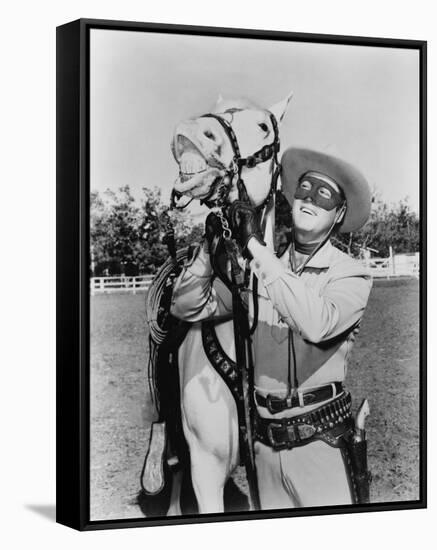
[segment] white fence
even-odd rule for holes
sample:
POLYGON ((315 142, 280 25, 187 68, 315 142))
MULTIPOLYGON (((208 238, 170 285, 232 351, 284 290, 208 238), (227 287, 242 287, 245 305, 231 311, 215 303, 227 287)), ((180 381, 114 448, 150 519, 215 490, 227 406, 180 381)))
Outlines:
MULTIPOLYGON (((368 258, 362 261, 367 267, 374 278, 388 278, 402 276, 412 276, 418 278, 420 265, 419 253, 405 254, 393 255, 387 258, 368 258)), ((143 292, 147 291, 150 286, 153 279, 153 275, 146 275, 134 277, 121 276, 111 277, 96 277, 90 279, 90 288, 91 296, 100 293, 130 292, 134 294, 139 291, 143 292)))
POLYGON ((387 258, 368 258, 362 261, 368 268, 374 278, 379 278, 383 277, 388 278, 402 276, 411 276, 419 278, 420 266, 420 256, 418 252, 417 253, 392 255, 387 258))
POLYGON ((90 289, 91 295, 99 293, 130 292, 134 294, 138 291, 147 291, 153 279, 153 275, 143 275, 145 276, 129 277, 125 276, 107 277, 95 277, 90 279, 90 289))

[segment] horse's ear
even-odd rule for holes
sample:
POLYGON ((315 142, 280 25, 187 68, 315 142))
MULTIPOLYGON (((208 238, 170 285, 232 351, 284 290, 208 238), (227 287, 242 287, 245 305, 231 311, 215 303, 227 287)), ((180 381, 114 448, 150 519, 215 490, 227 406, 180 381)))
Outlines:
POLYGON ((269 111, 273 113, 275 117, 278 122, 282 122, 282 120, 284 117, 288 107, 290 101, 293 95, 292 91, 286 98, 270 107, 269 111))
POLYGON ((215 104, 215 111, 217 112, 219 109, 221 104, 223 103, 224 99, 221 93, 218 96, 218 97, 215 104))

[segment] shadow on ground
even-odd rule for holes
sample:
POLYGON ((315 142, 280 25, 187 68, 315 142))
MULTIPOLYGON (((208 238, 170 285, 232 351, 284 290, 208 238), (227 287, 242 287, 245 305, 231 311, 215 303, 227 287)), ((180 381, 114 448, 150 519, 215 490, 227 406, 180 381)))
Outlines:
MULTIPOLYGON (((162 491, 158 494, 154 496, 147 495, 144 491, 140 491, 137 496, 137 503, 145 517, 160 516, 165 516, 170 504, 171 482, 168 482, 162 491)), ((238 512, 249 511, 249 504, 247 496, 241 491, 231 477, 226 484, 224 490, 224 502, 225 512, 238 512)), ((181 498, 181 507, 182 515, 197 514, 198 510, 197 504, 189 476, 185 476, 182 487, 181 498)))
POLYGON ((56 507, 54 504, 48 505, 41 505, 35 504, 37 505, 24 505, 27 509, 32 511, 50 521, 55 522, 56 520, 56 507))

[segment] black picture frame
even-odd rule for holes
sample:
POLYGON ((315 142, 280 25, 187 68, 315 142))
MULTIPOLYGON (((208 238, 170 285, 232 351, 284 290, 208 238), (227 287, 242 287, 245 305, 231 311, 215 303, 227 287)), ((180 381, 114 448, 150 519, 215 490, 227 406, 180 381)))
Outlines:
POLYGON ((57 336, 57 522, 79 530, 87 530, 255 519, 424 508, 427 504, 426 445, 426 301, 427 292, 426 269, 426 179, 427 45, 425 41, 278 32, 274 31, 190 26, 149 23, 80 19, 57 28, 57 336), (241 38, 255 38, 260 40, 314 42, 325 44, 359 45, 379 47, 413 49, 419 52, 420 116, 420 312, 420 498, 416 501, 392 502, 341 507, 294 509, 253 512, 242 512, 157 518, 146 518, 90 521, 89 499, 90 493, 90 366, 89 362, 90 342, 89 251, 90 163, 89 140, 90 113, 89 109, 90 31, 97 29, 241 38))

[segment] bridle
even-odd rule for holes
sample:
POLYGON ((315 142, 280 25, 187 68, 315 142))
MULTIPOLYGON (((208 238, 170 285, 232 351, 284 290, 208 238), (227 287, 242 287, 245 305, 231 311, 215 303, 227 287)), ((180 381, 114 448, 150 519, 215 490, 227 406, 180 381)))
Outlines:
MULTIPOLYGON (((233 153, 233 158, 228 166, 223 166, 224 174, 222 178, 212 185, 209 195, 201 200, 201 203, 210 208, 218 207, 223 208, 229 204, 229 194, 234 182, 237 177, 237 187, 239 195, 239 200, 242 200, 241 191, 244 185, 242 177, 242 171, 245 167, 252 168, 259 164, 272 159, 274 164, 274 168, 270 185, 269 193, 261 204, 256 207, 257 212, 262 210, 271 200, 276 191, 277 182, 280 171, 280 165, 278 159, 278 155, 280 148, 280 144, 278 124, 273 113, 266 111, 271 121, 274 133, 274 138, 272 143, 264 145, 260 150, 244 158, 241 155, 239 144, 231 123, 226 119, 224 115, 231 115, 232 121, 234 113, 244 110, 242 109, 233 108, 227 110, 222 113, 206 113, 199 118, 213 118, 222 126, 231 145, 233 153), (214 199, 210 198, 215 194, 218 196, 214 199)), ((181 207, 176 204, 177 192, 173 189, 171 197, 171 204, 170 208, 183 209, 190 203, 187 203, 181 207)))
MULTIPOLYGON (((226 175, 229 181, 227 192, 221 199, 227 202, 229 192, 232 186, 234 177, 237 177, 237 186, 239 193, 239 199, 241 200, 240 192, 242 180, 242 171, 244 167, 253 168, 257 165, 272 159, 276 168, 272 174, 272 179, 269 192, 265 199, 261 204, 257 206, 257 210, 262 210, 270 200, 274 189, 276 192, 276 183, 279 170, 278 154, 280 149, 280 145, 278 125, 275 117, 272 112, 267 111, 274 131, 274 138, 272 143, 264 145, 260 150, 244 158, 241 155, 239 144, 231 123, 225 118, 219 114, 207 113, 200 118, 213 118, 218 121, 224 130, 230 142, 233 152, 233 157, 230 164, 225 170, 226 175)), ((235 112, 241 111, 241 109, 234 109, 225 110, 224 114, 231 114, 232 118, 235 112)), ((213 204, 209 204, 209 197, 207 197, 202 201, 208 206, 213 206, 213 204)), ((215 193, 213 188, 209 196, 215 193)), ((222 181, 226 180, 223 177, 222 181)))

